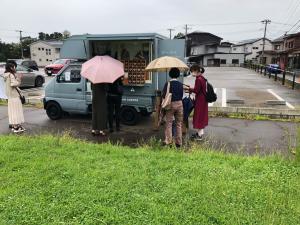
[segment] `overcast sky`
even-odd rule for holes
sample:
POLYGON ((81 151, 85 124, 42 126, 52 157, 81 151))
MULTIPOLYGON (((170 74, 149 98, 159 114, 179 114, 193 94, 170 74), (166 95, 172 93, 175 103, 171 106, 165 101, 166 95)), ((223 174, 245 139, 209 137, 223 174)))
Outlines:
MULTIPOLYGON (((73 34, 89 33, 93 34, 147 32, 155 32, 169 36, 167 29, 172 27, 176 30, 172 33, 184 32, 184 24, 189 24, 191 28, 189 32, 197 30, 210 32, 223 38, 224 41, 238 41, 263 36, 263 26, 260 21, 267 18, 273 21, 268 28, 267 38, 273 38, 278 37, 291 28, 300 18, 300 0, 192 0, 89 0, 0 0, 1 11, 0 16, 0 37, 2 41, 9 42, 18 42, 18 33, 14 30, 24 30, 23 36, 37 37, 39 31, 50 33, 56 31, 61 32, 65 30, 69 30, 73 34)), ((297 25, 292 31, 300 30, 297 25)))

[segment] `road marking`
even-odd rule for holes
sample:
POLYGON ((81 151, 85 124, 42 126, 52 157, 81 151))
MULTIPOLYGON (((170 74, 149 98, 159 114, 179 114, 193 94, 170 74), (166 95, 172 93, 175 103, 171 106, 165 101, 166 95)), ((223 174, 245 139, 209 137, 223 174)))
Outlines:
MULTIPOLYGON (((209 103, 208 106, 211 107, 214 105, 214 101, 213 103, 209 103)), ((217 93, 217 88, 214 88, 214 92, 217 93)))
POLYGON ((226 92, 226 88, 222 88, 222 107, 227 107, 227 101, 226 103, 227 99, 226 92))
POLYGON ((270 93, 280 101, 285 101, 286 102, 286 106, 290 108, 291 109, 295 109, 295 107, 286 101, 278 95, 271 89, 267 89, 268 92, 270 93))

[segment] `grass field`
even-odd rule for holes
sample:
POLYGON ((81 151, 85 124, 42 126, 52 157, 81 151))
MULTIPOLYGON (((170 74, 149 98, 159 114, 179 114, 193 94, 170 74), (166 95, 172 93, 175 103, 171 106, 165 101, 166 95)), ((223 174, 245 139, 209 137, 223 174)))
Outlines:
POLYGON ((151 147, 146 147, 135 149, 107 144, 98 145, 75 140, 67 136, 63 137, 44 136, 38 137, 14 136, 0 136, 0 224, 120 224, 124 225, 147 224, 226 224, 230 225, 241 224, 280 224, 289 225, 300 224, 300 161, 295 159, 291 160, 276 156, 261 157, 255 156, 247 157, 213 152, 208 149, 198 149, 194 147, 193 151, 186 153, 171 149, 158 150, 151 147))

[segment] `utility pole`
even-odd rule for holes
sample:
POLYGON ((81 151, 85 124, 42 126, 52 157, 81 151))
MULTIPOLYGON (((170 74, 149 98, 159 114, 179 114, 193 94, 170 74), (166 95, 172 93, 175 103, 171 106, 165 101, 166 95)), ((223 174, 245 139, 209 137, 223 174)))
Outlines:
POLYGON ((170 39, 172 39, 172 31, 176 30, 171 28, 170 29, 166 29, 170 32, 170 39))
POLYGON ((191 29, 187 23, 184 28, 185 30, 185 59, 187 56, 187 38, 188 30, 191 29))
POLYGON ((20 36, 20 40, 21 54, 21 58, 23 59, 24 58, 23 53, 22 39, 22 32, 24 31, 20 30, 16 30, 17 33, 18 31, 20 36))
MULTIPOLYGON (((265 23, 264 33, 263 42, 263 46, 261 59, 263 59, 264 55, 265 47, 265 41, 266 37, 267 25, 271 23, 271 20, 267 19, 266 19, 262 21, 261 21, 264 25, 265 23)), ((262 63, 262 60, 261 61, 262 63)))

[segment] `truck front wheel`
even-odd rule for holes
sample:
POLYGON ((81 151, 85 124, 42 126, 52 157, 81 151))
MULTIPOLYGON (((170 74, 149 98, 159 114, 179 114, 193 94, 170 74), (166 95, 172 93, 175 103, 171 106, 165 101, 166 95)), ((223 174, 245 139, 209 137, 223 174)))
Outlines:
POLYGON ((61 118, 63 114, 63 112, 59 104, 55 102, 49 102, 46 106, 46 112, 48 116, 51 120, 57 120, 61 118))
POLYGON ((139 120, 140 115, 136 110, 135 108, 127 106, 123 106, 121 109, 120 114, 120 118, 122 123, 126 125, 136 125, 139 120))

